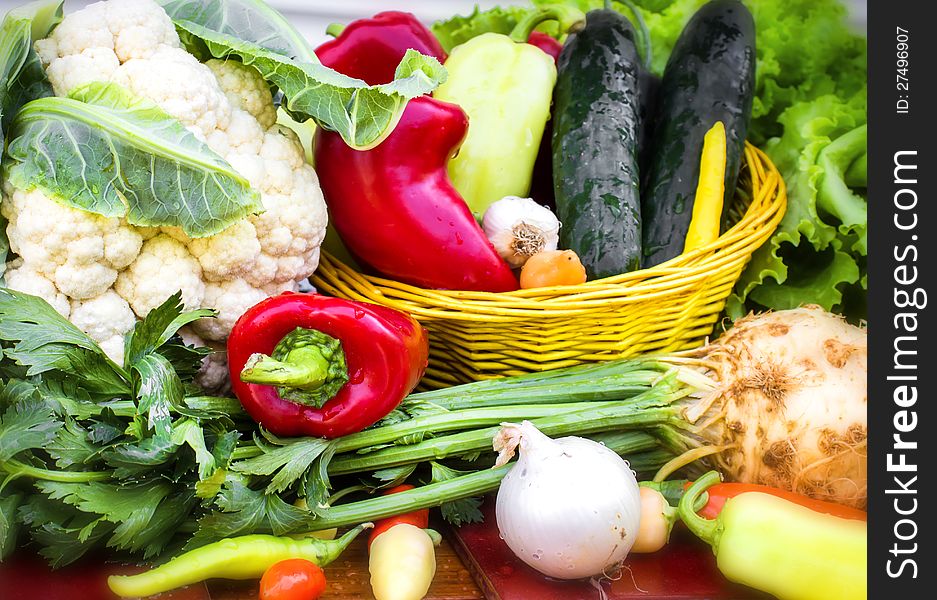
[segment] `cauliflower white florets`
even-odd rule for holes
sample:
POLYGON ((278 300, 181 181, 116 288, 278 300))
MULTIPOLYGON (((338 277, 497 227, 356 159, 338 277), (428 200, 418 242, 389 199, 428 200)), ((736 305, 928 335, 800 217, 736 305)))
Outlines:
MULTIPOLYGON (((76 86, 93 81, 112 81, 156 103, 224 158, 260 192, 264 210, 211 237, 192 239, 176 227, 144 228, 65 206, 39 192, 5 186, 0 210, 8 221, 7 236, 18 259, 10 264, 5 277, 8 287, 41 296, 97 341, 113 360, 122 361, 124 336, 135 322, 178 290, 187 308, 215 308, 219 318, 195 323, 188 337, 223 342, 237 318, 250 306, 272 294, 294 289, 316 269, 327 220, 325 205, 314 169, 304 161, 304 151, 295 133, 276 123, 276 112, 268 85, 255 69, 235 61, 211 60, 203 64, 181 47, 175 28, 163 9, 151 0, 98 2, 67 16, 48 38, 34 44, 57 95, 66 95, 76 86)), ((213 379, 223 370, 212 363, 203 375, 213 379)))
POLYGON ((99 296, 88 300, 73 300, 69 319, 77 326, 98 342, 106 354, 118 363, 122 362, 124 348, 123 335, 133 327, 136 321, 135 314, 126 300, 113 290, 108 290, 99 296))
POLYGON ((226 394, 230 389, 230 381, 225 348, 217 343, 209 342, 194 332, 188 327, 184 327, 178 330, 184 344, 211 348, 211 353, 204 358, 199 372, 195 378, 195 383, 205 390, 218 394, 226 394))

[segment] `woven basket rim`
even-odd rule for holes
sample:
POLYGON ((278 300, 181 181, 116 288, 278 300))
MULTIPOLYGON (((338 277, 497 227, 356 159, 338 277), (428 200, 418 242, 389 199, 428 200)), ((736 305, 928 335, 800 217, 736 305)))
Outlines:
POLYGON ((697 280, 702 284, 713 280, 722 271, 734 271, 740 261, 747 264, 753 252, 770 238, 783 217, 786 207, 786 186, 776 167, 763 151, 746 141, 745 162, 750 180, 750 202, 737 222, 712 243, 655 266, 577 285, 514 290, 509 292, 492 292, 426 289, 377 276, 361 274, 323 250, 319 267, 310 280, 316 287, 332 292, 340 290, 344 296, 384 304, 391 301, 418 317, 453 319, 475 319, 481 316, 502 317, 535 317, 539 315, 571 316, 618 304, 622 305, 657 294, 666 295, 668 291, 683 288, 691 281, 697 280))

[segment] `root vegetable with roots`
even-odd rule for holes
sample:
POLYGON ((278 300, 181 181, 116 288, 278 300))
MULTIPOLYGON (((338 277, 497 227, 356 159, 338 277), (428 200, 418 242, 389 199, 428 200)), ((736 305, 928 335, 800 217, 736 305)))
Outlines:
MULTIPOLYGON (((713 447, 695 450, 695 455, 721 449, 707 458, 731 480, 769 485, 864 509, 867 498, 867 340, 865 328, 856 327, 814 305, 796 309, 760 314, 740 319, 724 336, 680 362, 686 366, 697 367, 711 380, 709 391, 683 413, 701 439, 713 447)), ((676 461, 663 474, 676 468, 681 461, 676 461)))

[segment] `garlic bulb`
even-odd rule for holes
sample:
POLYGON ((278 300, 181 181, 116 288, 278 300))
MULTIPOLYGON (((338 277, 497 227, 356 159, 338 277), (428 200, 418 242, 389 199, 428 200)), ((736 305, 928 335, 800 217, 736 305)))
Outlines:
POLYGON ((599 576, 622 561, 634 545, 640 525, 641 502, 638 484, 627 462, 600 443, 577 437, 550 439, 529 422, 524 420, 520 425, 505 423, 494 439, 494 449, 499 452, 498 465, 507 463, 519 445, 520 453, 518 460, 502 481, 497 495, 496 516, 501 536, 514 553, 528 565, 546 575, 563 579, 570 579, 599 576))
POLYGON ((483 217, 483 228, 486 235, 502 258, 513 267, 521 267, 529 257, 541 251, 557 249, 560 223, 554 214, 547 207, 539 205, 533 199, 507 196, 490 205, 483 217))

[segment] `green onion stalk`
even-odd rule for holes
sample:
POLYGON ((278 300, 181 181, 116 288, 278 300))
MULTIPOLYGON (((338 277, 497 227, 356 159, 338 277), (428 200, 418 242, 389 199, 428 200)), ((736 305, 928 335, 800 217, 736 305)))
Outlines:
MULTIPOLYGON (((600 441, 627 459, 637 473, 649 476, 669 465, 668 473, 678 469, 703 448, 684 414, 686 407, 711 389, 713 383, 693 368, 674 361, 642 358, 591 365, 516 377, 481 381, 454 387, 413 394, 397 410, 406 417, 402 421, 378 426, 333 441, 331 449, 334 453, 327 465, 327 475, 336 477, 372 473, 386 469, 413 467, 433 461, 447 461, 469 472, 445 481, 434 481, 407 492, 338 504, 337 500, 353 493, 338 492, 307 521, 311 528, 343 527, 416 509, 429 508, 494 491, 511 465, 492 469, 495 457, 490 445, 502 422, 528 420, 550 437, 583 436, 600 441)), ((264 456, 264 450, 255 443, 238 448, 238 458, 248 460, 264 456)))

